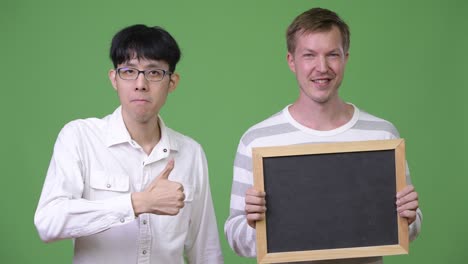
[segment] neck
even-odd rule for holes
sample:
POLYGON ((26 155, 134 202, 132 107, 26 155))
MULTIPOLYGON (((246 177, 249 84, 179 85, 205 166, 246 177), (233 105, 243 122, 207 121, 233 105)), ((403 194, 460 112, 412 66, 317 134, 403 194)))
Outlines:
POLYGON ((347 104, 340 99, 323 103, 310 102, 306 103, 299 99, 289 107, 290 114, 293 118, 302 125, 315 130, 326 131, 335 129, 347 123, 353 117, 354 109, 351 105, 347 104))
POLYGON ((141 122, 130 118, 129 119, 123 111, 123 119, 126 127, 132 139, 138 143, 143 149, 148 156, 159 141, 161 137, 161 133, 157 115, 147 121, 141 122))

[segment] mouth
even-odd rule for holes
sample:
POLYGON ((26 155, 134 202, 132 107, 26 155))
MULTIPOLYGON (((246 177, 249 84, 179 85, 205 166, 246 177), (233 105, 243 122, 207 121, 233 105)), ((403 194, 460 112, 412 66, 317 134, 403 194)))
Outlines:
POLYGON ((325 78, 321 79, 315 79, 311 81, 317 84, 325 84, 330 82, 332 80, 328 78, 325 78))
POLYGON ((149 100, 143 99, 134 99, 132 100, 131 101, 131 102, 138 103, 149 103, 149 100))
POLYGON ((314 79, 311 79, 312 83, 318 87, 327 87, 330 83, 332 80, 332 78, 318 78, 314 79))

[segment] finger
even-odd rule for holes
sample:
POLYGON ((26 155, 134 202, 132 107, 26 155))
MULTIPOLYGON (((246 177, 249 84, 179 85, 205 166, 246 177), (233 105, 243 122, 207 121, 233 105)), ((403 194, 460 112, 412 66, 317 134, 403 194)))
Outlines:
POLYGON ((265 213, 267 209, 265 206, 251 205, 250 206, 249 204, 245 206, 245 211, 247 214, 254 213, 265 213))
POLYGON ((413 186, 414 185, 407 185, 409 186, 405 186, 402 190, 397 193, 396 198, 398 199, 405 196, 409 193, 414 192, 415 190, 413 186))
POLYGON ((177 203, 176 207, 180 209, 184 207, 185 205, 186 204, 182 201, 178 202, 180 203, 177 203))
POLYGON ((407 210, 413 210, 413 211, 417 210, 419 205, 418 202, 419 201, 414 201, 407 203, 401 206, 399 206, 397 207, 397 211, 400 212, 407 210))
POLYGON ((246 204, 255 205, 260 205, 262 206, 266 204, 266 202, 265 198, 261 197, 253 196, 246 196, 245 198, 245 202, 246 204))
POLYGON ((163 171, 158 175, 157 179, 168 179, 169 175, 173 169, 174 167, 174 161, 172 158, 167 164, 163 171))
POLYGON ((248 225, 253 228, 255 229, 256 227, 256 222, 254 221, 247 220, 248 225))
POLYGON ((184 192, 184 188, 182 184, 181 183, 177 183, 179 184, 179 187, 177 189, 178 191, 183 192, 184 192))
POLYGON ((399 213, 400 216, 408 219, 408 223, 410 224, 415 221, 416 217, 416 212, 414 211, 407 210, 399 213))
POLYGON ((177 197, 177 200, 180 201, 184 201, 186 197, 184 193, 182 192, 180 192, 177 197))
POLYGON ((248 221, 260 221, 264 219, 264 218, 263 214, 254 213, 252 214, 247 214, 246 217, 248 221))
POLYGON ((397 199, 396 204, 399 206, 413 201, 417 201, 418 199, 418 194, 416 192, 412 192, 408 194, 397 199))
POLYGON ((250 196, 265 197, 266 195, 266 193, 262 191, 258 191, 252 187, 248 189, 247 188, 246 195, 246 196, 250 196))

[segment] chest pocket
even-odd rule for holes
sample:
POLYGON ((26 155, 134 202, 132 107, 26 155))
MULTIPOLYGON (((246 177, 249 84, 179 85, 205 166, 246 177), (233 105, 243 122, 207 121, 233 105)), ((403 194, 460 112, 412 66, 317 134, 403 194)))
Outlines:
POLYGON ((129 177, 125 175, 119 174, 114 174, 107 173, 103 171, 95 171, 90 174, 89 181, 89 192, 88 197, 83 197, 92 200, 98 200, 110 198, 114 197, 119 196, 129 191, 129 177))
POLYGON ((181 233, 187 231, 190 224, 192 212, 192 208, 194 200, 194 188, 188 185, 184 185, 184 195, 185 193, 184 207, 180 210, 178 214, 174 216, 162 215, 157 215, 157 227, 158 231, 166 235, 166 236, 170 236, 181 233))

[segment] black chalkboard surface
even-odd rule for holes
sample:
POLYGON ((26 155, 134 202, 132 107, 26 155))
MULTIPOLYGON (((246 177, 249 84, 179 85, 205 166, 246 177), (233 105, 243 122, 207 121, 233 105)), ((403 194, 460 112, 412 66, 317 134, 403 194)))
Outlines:
POLYGON ((408 253, 407 222, 396 214, 395 200, 396 192, 405 186, 405 156, 403 139, 389 140, 301 145, 257 148, 253 148, 255 187, 266 192, 267 208, 265 220, 257 223, 257 257, 259 263, 267 263, 389 255, 408 253))

